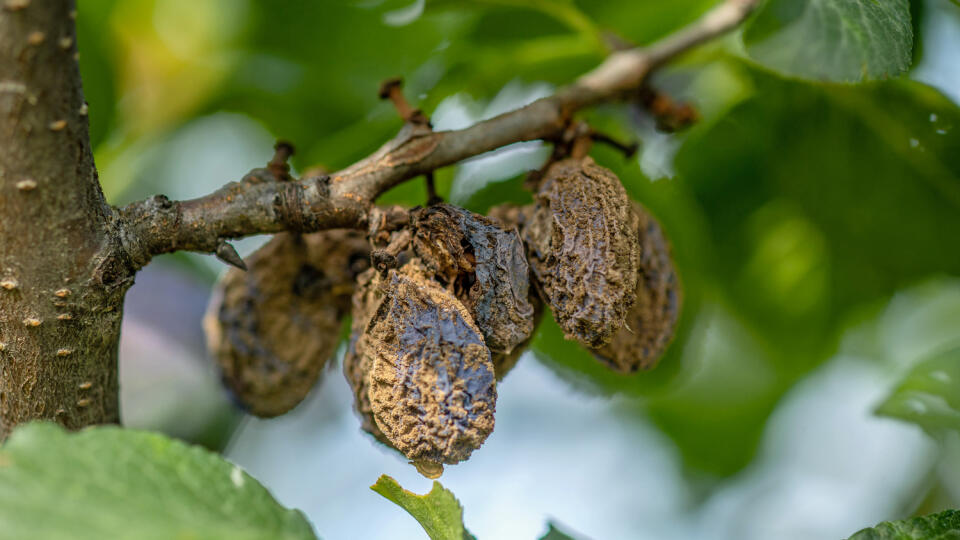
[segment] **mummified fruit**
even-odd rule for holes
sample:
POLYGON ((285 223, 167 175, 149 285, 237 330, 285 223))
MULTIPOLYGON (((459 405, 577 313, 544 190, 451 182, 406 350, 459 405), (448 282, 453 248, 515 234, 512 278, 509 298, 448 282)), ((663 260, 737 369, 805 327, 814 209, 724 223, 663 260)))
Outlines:
POLYGON ((596 348, 608 343, 623 325, 625 317, 632 306, 638 273, 639 247, 636 234, 637 220, 629 199, 618 178, 610 171, 595 164, 591 157, 563 159, 549 166, 544 175, 536 200, 536 206, 524 230, 531 265, 540 287, 540 291, 568 339, 575 339, 586 346, 596 348))
POLYGON ((362 429, 388 447, 395 448, 376 424, 369 395, 369 377, 372 370, 373 356, 365 354, 369 339, 365 329, 382 301, 381 278, 376 269, 371 268, 360 275, 357 280, 357 287, 353 297, 353 304, 351 336, 343 362, 344 374, 354 393, 354 408, 360 418, 362 429))
POLYGON ((521 357, 534 337, 536 328, 539 326, 543 313, 543 303, 535 294, 531 293, 529 300, 534 309, 533 320, 534 330, 528 338, 508 353, 502 353, 491 352, 491 360, 497 380, 500 381, 514 368, 521 357))
POLYGON ((534 208, 534 204, 528 204, 523 206, 512 203, 505 203, 490 207, 488 211, 487 216, 503 228, 510 230, 522 230, 533 214, 534 208))
POLYGON ((271 417, 285 413, 301 402, 316 382, 323 367, 337 346, 341 318, 348 307, 356 275, 369 264, 369 247, 362 234, 353 231, 333 230, 308 235, 278 234, 246 260, 248 271, 230 269, 220 281, 204 322, 209 350, 219 365, 223 382, 243 407, 256 416, 271 417))
POLYGON ((418 211, 414 216, 414 251, 441 282, 448 286, 467 308, 484 337, 485 344, 494 354, 509 354, 519 345, 530 338, 534 325, 534 309, 528 298, 530 289, 529 270, 522 242, 516 230, 505 230, 488 218, 448 204, 440 204, 418 211))
POLYGON ((624 374, 654 368, 673 337, 679 314, 682 297, 680 285, 670 253, 670 246, 659 223, 639 203, 633 203, 633 208, 639 219, 637 233, 641 250, 639 278, 635 293, 636 299, 633 307, 626 318, 626 326, 616 333, 610 343, 593 351, 595 356, 614 370, 624 374))
MULTIPOLYGON (((513 369, 534 336, 543 314, 543 303, 536 291, 536 287, 528 287, 528 301, 533 308, 533 330, 527 339, 508 353, 492 352, 491 356, 498 382, 502 380, 509 371, 513 369)), ((510 230, 519 230, 523 228, 533 212, 533 205, 520 206, 510 203, 506 203, 489 208, 488 217, 505 229, 510 230)))
POLYGON ((465 307, 448 291, 434 281, 416 258, 397 270, 389 270, 380 287, 383 297, 366 326, 362 340, 361 354, 372 357, 372 370, 369 375, 369 395, 374 421, 387 439, 421 469, 436 474, 442 463, 453 464, 467 459, 493 430, 496 388, 493 366, 482 336, 465 307))

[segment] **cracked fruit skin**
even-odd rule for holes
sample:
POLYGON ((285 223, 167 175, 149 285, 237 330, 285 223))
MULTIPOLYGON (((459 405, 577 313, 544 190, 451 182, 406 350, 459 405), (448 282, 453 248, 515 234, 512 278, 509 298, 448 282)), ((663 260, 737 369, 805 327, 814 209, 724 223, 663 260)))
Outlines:
POLYGON ((340 321, 348 306, 357 273, 368 265, 369 247, 361 234, 354 231, 333 230, 307 235, 279 233, 247 259, 248 272, 231 267, 220 280, 204 321, 209 351, 218 365, 223 383, 239 405, 252 414, 262 417, 274 417, 285 413, 301 402, 315 385, 325 364, 332 355, 339 341, 340 321))
POLYGON ((589 348, 598 348, 608 344, 622 327, 634 301, 639 268, 638 219, 631 206, 631 202, 619 180, 611 171, 599 166, 589 157, 562 159, 549 166, 544 174, 536 198, 536 205, 524 229, 530 264, 539 285, 541 295, 568 339, 573 339, 589 348))
POLYGON ((469 312, 455 296, 434 281, 417 259, 413 259, 399 270, 390 269, 384 277, 381 289, 383 297, 365 329, 363 354, 372 358, 372 369, 369 375, 369 396, 376 425, 389 441, 421 470, 436 470, 444 464, 454 464, 467 459, 474 450, 479 448, 493 429, 496 397, 496 381, 489 351, 469 312))
POLYGON ((626 317, 626 325, 618 331, 607 345, 593 351, 594 356, 616 372, 627 374, 654 368, 674 337, 682 302, 681 286, 671 254, 670 245, 656 219, 638 203, 633 202, 633 208, 639 219, 637 235, 640 246, 640 273, 635 293, 636 299, 633 307, 626 317))

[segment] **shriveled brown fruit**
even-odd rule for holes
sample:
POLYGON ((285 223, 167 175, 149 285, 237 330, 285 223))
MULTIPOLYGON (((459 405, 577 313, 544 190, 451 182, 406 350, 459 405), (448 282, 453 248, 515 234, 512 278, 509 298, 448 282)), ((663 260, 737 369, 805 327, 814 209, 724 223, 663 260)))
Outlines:
MULTIPOLYGON (((491 356, 497 378, 499 382, 515 367, 520 357, 534 337, 543 315, 543 303, 538 294, 535 287, 531 286, 528 293, 528 301, 534 309, 533 322, 533 330, 528 338, 509 353, 500 353, 492 351, 491 356)), ((489 208, 487 216, 503 228, 509 230, 520 230, 532 214, 534 206, 531 204, 522 206, 511 203, 506 203, 489 208)))
POLYGON ((530 264, 540 286, 540 292, 566 336, 592 348, 603 347, 623 327, 626 316, 632 306, 638 277, 639 247, 636 236, 637 216, 632 210, 630 200, 619 180, 611 171, 599 166, 589 157, 564 159, 550 165, 543 175, 534 210, 524 229, 530 264))
POLYGON ((219 282, 204 321, 209 349, 220 369, 223 382, 242 407, 257 416, 272 417, 285 413, 301 402, 315 384, 325 364, 332 354, 338 342, 341 318, 348 308, 356 275, 369 265, 369 247, 361 233, 344 230, 332 230, 308 235, 278 234, 246 260, 248 272, 231 268, 219 282))
POLYGON ((344 374, 354 394, 354 408, 360 419, 362 429, 386 446, 396 449, 390 441, 377 425, 373 417, 373 411, 369 395, 369 379, 372 369, 373 355, 364 354, 368 346, 366 327, 382 301, 383 295, 380 290, 381 278, 376 269, 372 268, 358 276, 356 290, 353 297, 351 336, 343 361, 344 374))
POLYGON ((534 309, 533 321, 534 323, 534 330, 528 338, 508 353, 501 353, 491 352, 491 358, 496 376, 498 382, 502 380, 516 365, 523 354, 535 336, 536 330, 542 320, 543 310, 543 302, 532 292, 529 299, 534 309))
POLYGON ((673 339, 682 303, 682 290, 671 255, 671 248, 658 221, 638 203, 633 202, 633 208, 639 219, 637 234, 641 250, 639 278, 635 293, 636 300, 626 319, 626 324, 607 345, 593 351, 593 355, 615 371, 626 374, 654 368, 673 339))
POLYGON ((418 211, 413 216, 414 237, 413 248, 429 270, 466 306, 484 337, 485 344, 493 353, 509 355, 521 344, 529 340, 534 328, 534 309, 529 300, 530 285, 529 270, 522 241, 516 230, 503 228, 491 219, 448 204, 441 203, 418 211))
POLYGON ((514 203, 504 203, 490 207, 487 213, 487 217, 493 220, 505 229, 511 230, 515 229, 519 231, 523 229, 532 216, 535 208, 534 204, 519 205, 514 203))
POLYGON ((483 443, 494 427, 494 413, 497 394, 494 371, 489 352, 469 312, 455 296, 434 281, 417 259, 412 259, 399 270, 389 269, 380 288, 384 297, 365 328, 363 354, 372 357, 369 394, 375 422, 385 436, 425 474, 436 476, 442 471, 442 464, 454 464, 464 460, 483 443))

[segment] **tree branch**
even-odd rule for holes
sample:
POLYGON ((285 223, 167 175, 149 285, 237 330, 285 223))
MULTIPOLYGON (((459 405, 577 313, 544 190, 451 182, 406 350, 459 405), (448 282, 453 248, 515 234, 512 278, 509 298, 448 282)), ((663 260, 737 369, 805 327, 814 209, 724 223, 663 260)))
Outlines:
POLYGON ((408 121, 398 135, 368 157, 330 176, 312 177, 293 182, 276 178, 269 170, 257 169, 237 183, 232 183, 207 196, 183 202, 171 202, 162 195, 121 208, 122 242, 136 268, 145 265, 153 255, 179 250, 214 252, 228 238, 290 230, 310 232, 328 228, 366 228, 369 224, 373 203, 382 193, 409 179, 516 142, 535 140, 559 140, 575 111, 603 102, 618 100, 639 87, 652 70, 694 47, 737 27, 758 4, 760 0, 727 0, 684 29, 652 45, 614 53, 592 71, 582 76, 572 85, 526 106, 459 130, 433 132, 425 123, 408 121))

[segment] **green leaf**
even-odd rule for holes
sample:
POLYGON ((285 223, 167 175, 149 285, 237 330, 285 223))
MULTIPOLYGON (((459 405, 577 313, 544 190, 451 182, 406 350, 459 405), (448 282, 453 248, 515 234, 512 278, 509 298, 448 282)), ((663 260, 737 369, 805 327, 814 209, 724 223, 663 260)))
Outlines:
POLYGON ((469 540, 474 538, 464 527, 462 518, 463 510, 459 502, 453 494, 439 483, 435 481, 430 492, 425 495, 418 495, 404 489, 391 477, 387 475, 381 475, 371 489, 393 502, 404 509, 419 522, 432 540, 469 540))
POLYGON ((898 521, 882 523, 872 528, 863 529, 851 536, 848 540, 955 540, 960 539, 960 511, 954 510, 948 510, 940 513, 898 521))
POLYGON ((960 347, 937 355, 917 365, 904 379, 898 387, 877 410, 878 414, 916 423, 932 434, 938 434, 947 429, 960 430, 960 347))
POLYGON ((853 82, 897 76, 910 67, 913 34, 908 0, 770 0, 746 30, 744 39, 749 55, 767 67, 788 75, 815 80, 853 82))
POLYGON ((711 249, 701 264, 710 271, 737 310, 782 356, 784 370, 807 370, 824 358, 843 320, 855 308, 884 298, 905 286, 935 274, 960 274, 960 256, 954 241, 960 230, 960 140, 954 135, 960 124, 960 108, 934 90, 917 82, 897 81, 871 85, 822 87, 793 83, 756 73, 756 96, 734 108, 725 119, 690 138, 677 157, 678 172, 694 192, 709 225, 711 249))
POLYGON ((574 540, 574 538, 559 529, 552 523, 548 523, 548 530, 546 534, 539 539, 541 540, 574 540))
POLYGON ((157 434, 124 429, 112 426, 89 428, 73 434, 51 423, 33 423, 17 428, 0 450, 0 539, 42 538, 47 540, 122 539, 310 539, 315 538, 309 523, 300 512, 283 508, 262 485, 239 468, 208 451, 157 434))
POLYGON ((677 444, 688 467, 718 475, 730 474, 748 462, 770 411, 784 390, 832 354, 845 327, 866 307, 886 300, 897 291, 934 275, 960 275, 960 253, 954 248, 960 231, 960 154, 960 108, 936 91, 921 84, 901 80, 854 86, 823 86, 787 81, 755 69, 752 76, 756 92, 714 124, 693 128, 676 158, 678 176, 675 180, 649 183, 639 200, 647 204, 651 195, 671 193, 674 202, 657 208, 672 236, 684 289, 701 289, 705 301, 719 303, 728 315, 722 330, 712 330, 721 342, 702 347, 688 340, 676 342, 685 353, 681 381, 661 392, 650 404, 650 416, 677 444), (737 378, 717 383, 703 373, 702 364, 717 366, 717 374, 737 378), (683 221, 671 216, 680 202, 692 208, 683 221), (733 442, 718 452, 717 436, 733 442))

